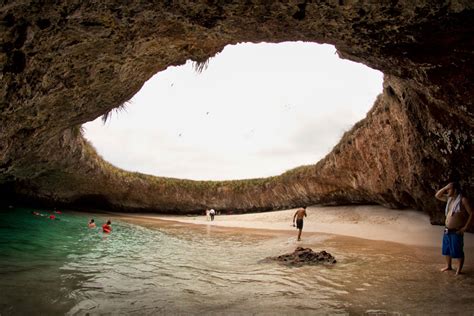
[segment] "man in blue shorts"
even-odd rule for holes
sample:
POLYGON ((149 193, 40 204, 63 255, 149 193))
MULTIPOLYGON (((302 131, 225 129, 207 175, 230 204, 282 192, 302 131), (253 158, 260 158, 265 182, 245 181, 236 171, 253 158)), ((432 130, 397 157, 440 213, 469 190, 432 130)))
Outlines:
POLYGON ((442 253, 446 258, 447 266, 440 271, 447 271, 452 270, 452 259, 457 259, 459 262, 456 272, 456 276, 460 274, 464 263, 463 240, 464 233, 470 226, 473 219, 473 213, 471 207, 467 198, 462 195, 461 189, 459 183, 453 182, 447 185, 436 193, 435 197, 440 200, 447 202, 445 212, 446 218, 443 238, 442 253))

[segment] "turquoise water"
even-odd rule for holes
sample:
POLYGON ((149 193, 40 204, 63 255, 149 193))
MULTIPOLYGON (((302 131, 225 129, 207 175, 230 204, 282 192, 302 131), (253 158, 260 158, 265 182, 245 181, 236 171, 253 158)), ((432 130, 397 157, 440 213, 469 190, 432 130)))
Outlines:
MULTIPOLYGON (((107 241, 99 229, 91 230, 85 229, 88 220, 87 215, 66 212, 62 214, 55 214, 59 220, 52 220, 47 217, 35 216, 31 214, 32 209, 15 209, 1 212, 0 229, 0 272, 2 276, 0 284, 3 293, 0 299, 0 311, 2 315, 10 313, 15 314, 30 313, 63 313, 74 305, 73 289, 90 277, 87 272, 68 274, 66 270, 69 263, 76 257, 82 257, 90 255, 92 250, 99 248, 105 253, 109 251, 105 245, 107 241)), ((43 214, 48 215, 54 213, 43 210, 38 210, 43 214)), ((104 218, 96 217, 97 222, 102 222, 104 218)))
MULTIPOLYGON (((276 298, 289 297, 304 290, 309 284, 303 279, 296 284, 292 281, 287 268, 271 265, 272 269, 258 261, 273 254, 264 242, 269 238, 211 232, 210 226, 203 230, 192 230, 185 227, 166 225, 162 227, 149 228, 112 218, 113 231, 110 235, 101 233, 101 229, 87 229, 88 218, 94 217, 99 227, 108 219, 105 215, 76 213, 65 211, 57 216, 60 220, 51 220, 47 217, 33 216, 30 209, 17 209, 2 212, 0 231, 1 258, 0 271, 1 275, 0 288, 3 294, 0 299, 0 311, 1 315, 18 314, 101 314, 105 313, 138 315, 162 313, 168 314, 233 313, 250 313, 255 310, 266 311, 273 308, 276 298), (290 289, 294 285, 304 289, 290 289)), ((289 304, 288 311, 295 310, 302 298, 296 298, 289 304)), ((326 295, 321 293, 320 300, 313 308, 324 302, 326 295)), ((43 214, 52 214, 41 209, 43 214)))
POLYGON ((111 217, 113 232, 109 235, 103 234, 100 229, 87 229, 88 218, 94 217, 99 226, 109 218, 103 214, 88 214, 63 211, 59 221, 32 215, 31 209, 10 209, 0 211, 0 315, 154 315, 158 314, 215 315, 281 314, 286 315, 340 314, 417 315, 451 313, 464 315, 473 315, 474 268, 472 260, 466 264, 466 275, 456 278, 451 274, 439 273, 442 262, 438 249, 415 248, 396 244, 325 236, 316 234, 312 237, 305 235, 305 240, 316 250, 327 250, 337 257, 338 263, 333 266, 308 266, 296 268, 261 262, 263 258, 292 251, 297 245, 294 234, 261 234, 249 231, 217 229, 211 225, 199 226, 168 223, 150 224, 144 221, 111 217))

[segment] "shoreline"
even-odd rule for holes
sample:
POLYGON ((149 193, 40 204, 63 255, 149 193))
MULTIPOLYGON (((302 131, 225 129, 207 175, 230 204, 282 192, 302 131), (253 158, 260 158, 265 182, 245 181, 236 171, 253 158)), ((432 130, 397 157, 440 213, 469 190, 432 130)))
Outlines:
MULTIPOLYGON (((302 237, 304 241, 305 234, 311 234, 320 233, 373 240, 392 242, 413 246, 436 247, 441 247, 441 243, 444 227, 431 225, 428 216, 418 211, 410 210, 395 210, 373 205, 355 206, 341 206, 333 207, 316 205, 307 208, 307 217, 305 218, 302 237)), ((274 231, 292 232, 296 238, 297 230, 292 225, 292 220, 295 209, 288 210, 232 215, 216 215, 215 220, 211 222, 207 220, 205 215, 189 216, 137 214, 114 214, 123 217, 131 217, 149 220, 176 222, 183 224, 189 224, 227 228, 274 231)), ((465 249, 474 247, 474 234, 467 233, 464 237, 465 249)))

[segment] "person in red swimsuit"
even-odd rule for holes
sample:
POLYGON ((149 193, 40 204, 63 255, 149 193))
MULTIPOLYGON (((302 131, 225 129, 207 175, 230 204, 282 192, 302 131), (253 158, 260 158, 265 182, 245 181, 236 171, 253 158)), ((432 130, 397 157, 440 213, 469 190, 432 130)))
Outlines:
POLYGON ((102 225, 103 231, 105 233, 110 233, 112 231, 111 222, 109 219, 106 224, 102 225))

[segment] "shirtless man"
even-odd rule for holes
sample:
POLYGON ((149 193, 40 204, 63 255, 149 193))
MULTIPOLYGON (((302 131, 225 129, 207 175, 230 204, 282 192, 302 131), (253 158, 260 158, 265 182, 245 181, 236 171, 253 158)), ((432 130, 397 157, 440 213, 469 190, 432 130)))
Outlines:
POLYGON ((463 240, 463 234, 470 226, 473 219, 473 213, 471 207, 467 198, 462 196, 460 187, 457 182, 452 182, 447 185, 438 191, 434 196, 439 200, 447 202, 445 212, 446 217, 444 234, 443 238, 442 253, 446 258, 447 266, 440 271, 447 271, 452 270, 451 259, 456 259, 459 261, 456 275, 460 274, 464 263, 463 240))
POLYGON ((301 239, 301 235, 303 227, 303 218, 308 216, 307 215, 306 210, 306 206, 305 206, 301 208, 298 208, 293 218, 293 226, 295 226, 295 219, 296 221, 296 226, 299 231, 298 234, 298 239, 296 240, 300 241, 301 239))

